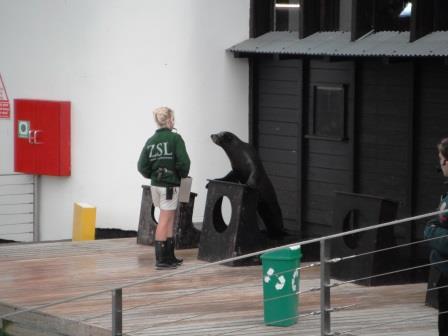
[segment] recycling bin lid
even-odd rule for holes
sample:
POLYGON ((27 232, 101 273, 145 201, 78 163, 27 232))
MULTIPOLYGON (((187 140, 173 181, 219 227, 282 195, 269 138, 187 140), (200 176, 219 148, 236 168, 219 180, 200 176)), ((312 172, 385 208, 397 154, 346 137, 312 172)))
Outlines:
POLYGON ((261 259, 264 260, 291 260, 300 259, 302 256, 301 250, 301 246, 298 244, 299 245, 295 245, 270 252, 267 252, 261 255, 261 259))

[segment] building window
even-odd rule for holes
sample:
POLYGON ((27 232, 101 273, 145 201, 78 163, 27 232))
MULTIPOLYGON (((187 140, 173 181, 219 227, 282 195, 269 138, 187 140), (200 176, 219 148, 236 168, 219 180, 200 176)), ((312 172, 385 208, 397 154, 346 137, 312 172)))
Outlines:
POLYGON ((330 86, 323 86, 318 85, 313 86, 312 97, 312 103, 310 107, 309 130, 308 137, 315 137, 342 141, 346 139, 346 85, 330 86))
POLYGON ((300 7, 299 0, 275 0, 274 21, 274 26, 276 31, 298 31, 299 27, 299 13, 300 7))

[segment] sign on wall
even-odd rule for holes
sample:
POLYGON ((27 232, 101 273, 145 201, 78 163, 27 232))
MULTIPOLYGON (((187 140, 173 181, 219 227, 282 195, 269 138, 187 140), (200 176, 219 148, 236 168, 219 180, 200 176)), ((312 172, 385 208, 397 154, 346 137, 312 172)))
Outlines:
POLYGON ((10 105, 6 90, 1 76, 0 74, 0 119, 9 119, 10 117, 10 105))

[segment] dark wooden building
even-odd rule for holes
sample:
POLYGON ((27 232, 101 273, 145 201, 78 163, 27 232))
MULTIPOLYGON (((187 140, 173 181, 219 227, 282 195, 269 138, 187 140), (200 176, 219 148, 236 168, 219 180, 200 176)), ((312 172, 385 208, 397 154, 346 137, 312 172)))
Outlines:
MULTIPOLYGON (((276 188, 281 205, 287 230, 305 239, 334 233, 332 221, 335 191, 372 195, 393 200, 399 203, 397 218, 402 218, 436 210, 440 196, 447 188, 436 168, 438 164, 436 145, 440 139, 448 136, 448 2, 444 0, 276 0, 251 0, 251 38, 228 49, 236 56, 248 58, 250 66, 250 140, 257 148, 276 188), (295 6, 281 7, 282 3, 295 6)), ((421 240, 424 221, 396 228, 398 242, 421 240)), ((413 250, 415 258, 427 260, 426 245, 413 250)))

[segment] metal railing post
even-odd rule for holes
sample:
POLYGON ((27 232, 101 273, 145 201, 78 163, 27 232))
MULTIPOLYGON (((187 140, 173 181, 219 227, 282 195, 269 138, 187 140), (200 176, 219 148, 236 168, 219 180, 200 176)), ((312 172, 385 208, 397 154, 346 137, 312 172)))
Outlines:
POLYGON ((321 329, 321 336, 326 336, 331 335, 330 314, 330 309, 331 305, 330 300, 330 290, 329 283, 330 279, 329 270, 329 266, 326 261, 329 260, 330 255, 329 242, 324 239, 320 241, 320 295, 321 329))
POLYGON ((120 289, 114 289, 112 292, 112 336, 122 336, 122 288, 118 288, 120 289))

